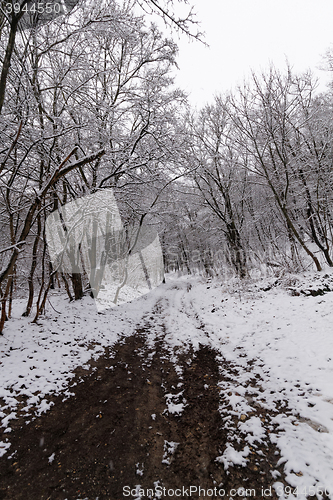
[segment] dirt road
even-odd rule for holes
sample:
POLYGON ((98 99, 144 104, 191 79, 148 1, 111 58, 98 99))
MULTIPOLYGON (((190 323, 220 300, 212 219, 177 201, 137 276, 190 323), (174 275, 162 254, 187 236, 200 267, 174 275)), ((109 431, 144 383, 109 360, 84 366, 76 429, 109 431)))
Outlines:
POLYGON ((279 481, 283 481, 283 467, 277 465, 280 455, 270 439, 248 446, 247 464, 229 465, 222 457, 233 433, 233 448, 241 450, 248 444, 237 426, 240 419, 258 416, 269 434, 273 430, 269 412, 254 404, 252 414, 235 416, 224 397, 223 383, 226 379, 230 382, 235 374, 233 366, 217 357, 218 353, 203 344, 195 350, 189 345, 186 350, 172 348, 166 343, 163 317, 157 308, 131 336, 122 339, 96 361, 92 361, 90 371, 78 369, 70 385, 71 397, 66 399, 61 395, 53 398, 54 406, 46 413, 26 425, 21 419, 12 424, 11 449, 16 451, 9 460, 6 455, 0 459, 0 498, 11 500, 74 500, 81 499, 116 500, 146 498, 188 498, 192 499, 262 497, 277 498, 273 485, 272 469, 280 472, 279 481))

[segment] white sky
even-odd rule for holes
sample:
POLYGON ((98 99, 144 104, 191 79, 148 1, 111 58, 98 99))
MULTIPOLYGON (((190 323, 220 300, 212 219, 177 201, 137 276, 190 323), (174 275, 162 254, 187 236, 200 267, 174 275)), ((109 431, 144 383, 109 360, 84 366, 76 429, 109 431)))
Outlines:
POLYGON ((180 69, 176 74, 176 84, 190 94, 190 103, 200 106, 211 101, 214 94, 229 90, 249 75, 251 68, 257 72, 268 67, 271 61, 280 69, 286 68, 286 58, 296 72, 301 72, 310 68, 321 81, 320 89, 324 90, 326 83, 333 74, 319 69, 322 64, 322 56, 333 43, 333 0, 188 0, 194 7, 201 24, 201 30, 205 32, 208 48, 197 42, 190 42, 185 36, 181 36, 177 42, 180 50, 178 61, 180 69))

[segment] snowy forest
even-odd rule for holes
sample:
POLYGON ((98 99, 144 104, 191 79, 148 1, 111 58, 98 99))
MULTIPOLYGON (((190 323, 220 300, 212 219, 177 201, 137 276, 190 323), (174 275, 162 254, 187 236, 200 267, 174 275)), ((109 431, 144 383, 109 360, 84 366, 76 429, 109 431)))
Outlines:
MULTIPOLYGON (((49 288, 62 287, 71 299, 80 299, 89 288, 89 280, 83 274, 62 272, 52 267, 45 237, 45 220, 50 213, 72 200, 109 188, 113 189, 124 226, 129 227, 143 218, 157 229, 162 246, 165 270, 225 278, 234 274, 240 277, 271 275, 283 271, 296 272, 333 266, 333 176, 332 172, 333 148, 332 90, 319 94, 311 74, 295 74, 288 66, 283 73, 273 67, 265 74, 255 74, 234 92, 217 96, 201 109, 192 109, 183 91, 174 85, 172 71, 177 62, 177 44, 139 12, 136 2, 119 3, 99 0, 74 2, 67 12, 49 21, 41 16, 24 23, 24 11, 7 13, 3 1, 0 48, 2 64, 0 88, 1 165, 0 169, 1 229, 1 309, 0 332, 11 315, 13 298, 27 296, 25 315, 37 319, 43 310, 49 288)), ((181 20, 153 2, 147 2, 142 7, 154 11, 175 29, 201 40, 191 15, 181 20)), ((332 64, 329 54, 326 63, 332 64)))
MULTIPOLYGON (((142 500, 198 499, 239 500, 249 496, 260 500, 333 499, 333 78, 323 91, 311 71, 299 73, 287 62, 283 70, 273 63, 260 72, 254 70, 230 90, 207 96, 205 104, 196 106, 177 82, 180 39, 200 47, 207 44, 195 7, 197 0, 161 0, 0 0, 0 500, 142 500)), ((333 49, 328 47, 321 64, 333 72, 333 49)), ((256 10, 262 0, 240 0, 256 10)))

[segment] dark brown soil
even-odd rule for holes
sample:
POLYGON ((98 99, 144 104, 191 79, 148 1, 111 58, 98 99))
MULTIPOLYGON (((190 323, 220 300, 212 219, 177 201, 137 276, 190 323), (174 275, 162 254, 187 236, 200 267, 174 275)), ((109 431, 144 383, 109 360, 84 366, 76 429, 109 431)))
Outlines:
MULTIPOLYGON (((157 337, 154 346, 146 342, 147 329, 140 329, 128 338, 122 340, 92 365, 89 373, 85 370, 78 370, 70 385, 75 395, 63 401, 63 396, 53 397, 54 406, 46 413, 27 424, 20 420, 10 435, 11 446, 9 453, 0 459, 0 498, 11 500, 50 500, 105 499, 118 500, 139 498, 128 491, 141 484, 141 498, 188 498, 229 498, 231 489, 246 488, 249 496, 263 499, 262 487, 266 490, 275 482, 270 472, 274 469, 283 472, 277 465, 280 455, 270 441, 252 446, 247 466, 234 466, 225 471, 224 465, 215 460, 225 451, 228 435, 224 416, 231 416, 226 401, 223 411, 218 411, 225 400, 218 385, 221 379, 215 352, 203 346, 196 352, 190 351, 177 355, 182 374, 177 373, 161 336, 157 337), (167 412, 166 394, 177 394, 183 391, 174 402, 187 402, 181 416, 167 412), (154 489, 154 484, 165 488, 162 497, 154 496, 147 489, 154 489), (167 454, 167 442, 179 443, 173 454, 167 454), (196 492, 189 493, 190 485, 203 488, 200 495, 196 492), (184 488, 181 495, 174 490, 184 488)), ((265 425, 269 423, 270 414, 259 407, 251 414, 260 416, 265 425)), ((245 447, 244 435, 239 434, 239 450, 245 447)), ((225 363, 224 368, 232 374, 232 367, 225 363)), ((273 488, 270 498, 277 498, 273 488)), ((236 499, 245 497, 235 493, 236 499)))

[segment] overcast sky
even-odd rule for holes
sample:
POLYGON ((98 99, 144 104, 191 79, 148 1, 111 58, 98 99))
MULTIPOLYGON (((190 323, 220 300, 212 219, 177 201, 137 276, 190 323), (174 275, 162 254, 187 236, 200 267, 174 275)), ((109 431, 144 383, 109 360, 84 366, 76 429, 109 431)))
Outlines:
POLYGON ((176 74, 176 84, 191 94, 190 99, 191 103, 200 106, 211 100, 214 93, 229 90, 250 73, 251 67, 256 71, 267 68, 271 62, 281 69, 286 67, 286 57, 295 71, 304 71, 311 68, 316 75, 320 77, 322 90, 332 74, 318 69, 322 62, 322 56, 329 47, 333 47, 333 0, 190 0, 201 21, 201 29, 206 32, 206 41, 210 47, 208 48, 197 42, 191 42, 183 35, 178 41, 180 51, 178 61, 180 69, 176 74))

